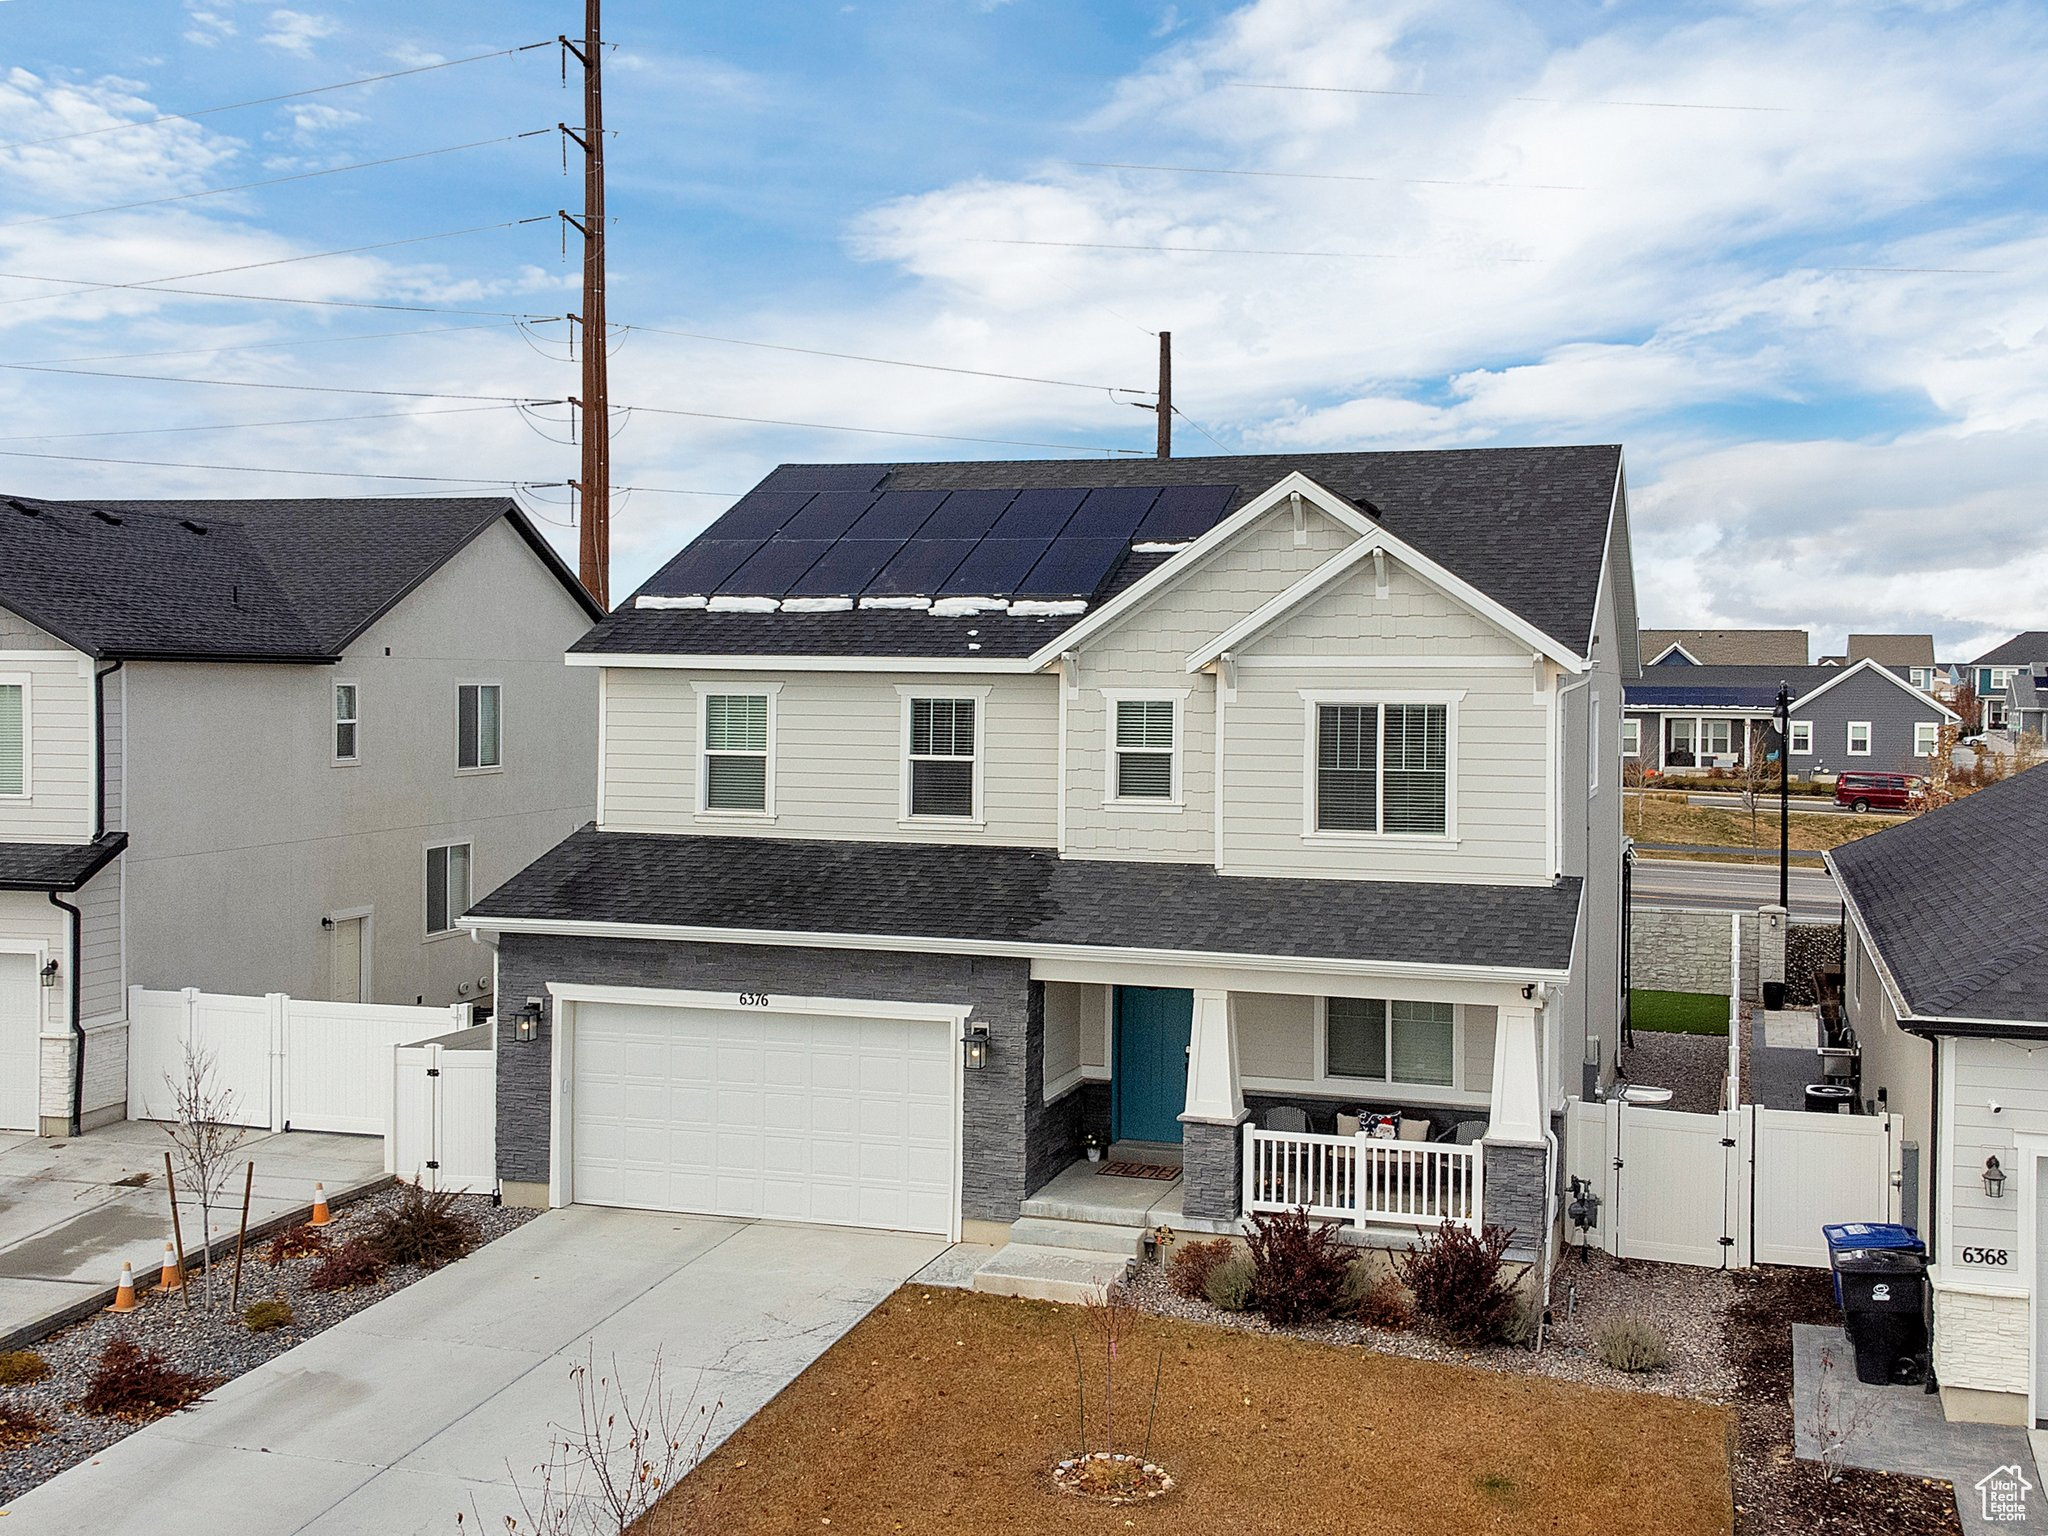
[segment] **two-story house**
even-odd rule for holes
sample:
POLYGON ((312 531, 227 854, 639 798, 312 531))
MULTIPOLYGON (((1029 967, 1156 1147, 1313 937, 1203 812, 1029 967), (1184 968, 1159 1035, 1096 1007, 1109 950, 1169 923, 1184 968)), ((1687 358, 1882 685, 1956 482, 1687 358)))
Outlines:
POLYGON ((1619 716, 1637 639, 1621 454, 1614 446, 1120 461, 782 466, 573 648, 569 662, 601 677, 598 819, 476 905, 467 922, 499 946, 498 1158, 504 1197, 996 1235, 1096 1137, 1183 1169, 1178 1225, 1226 1227, 1246 1204, 1306 1202, 1409 1239, 1447 1214, 1506 1225, 1529 1254, 1554 1230, 1562 1100, 1612 1079, 1621 974, 1619 716), (1385 1159, 1357 1156, 1354 1131, 1397 1138, 1385 1159))
MULTIPOLYGON (((2018 634, 1969 663, 1964 672, 1977 697, 1981 713, 1979 727, 1986 730, 2009 729, 2016 731, 2038 728, 2040 722, 2023 723, 2014 718, 2013 684, 2020 679, 2048 673, 2048 632, 2032 631, 2018 634)), ((2030 680, 2023 688, 2030 701, 2036 696, 2030 680)))
POLYGON ((498 498, 66 503, 0 498, 0 1127, 60 1134, 122 1116, 126 1095, 126 989, 132 985, 357 1001, 487 1001, 490 965, 455 922, 472 900, 593 814, 595 679, 560 666, 561 652, 600 612, 516 506, 498 498))

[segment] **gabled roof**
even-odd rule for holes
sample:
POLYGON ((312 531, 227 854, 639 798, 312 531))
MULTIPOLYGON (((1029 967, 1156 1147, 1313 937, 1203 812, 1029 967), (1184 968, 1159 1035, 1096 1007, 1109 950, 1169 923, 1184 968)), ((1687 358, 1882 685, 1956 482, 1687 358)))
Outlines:
POLYGON ((595 620, 602 613, 510 498, 356 498, 63 502, 0 497, 0 603, 94 658, 333 661, 362 632, 492 525, 505 518, 595 620))
POLYGON ((2048 662, 2048 631, 2029 631, 2017 635, 1976 659, 1972 665, 1985 666, 2027 665, 2036 662, 2048 662))
POLYGON ((1847 659, 1851 664, 1864 660, 1871 660, 1888 667, 1931 667, 1936 663, 1932 634, 1851 634, 1847 637, 1847 659))
POLYGON ((1895 672, 1871 660, 1845 666, 1770 667, 1762 666, 1666 666, 1647 670, 1641 679, 1625 686, 1625 706, 1642 709, 1741 709, 1768 712, 1774 708, 1780 683, 1791 689, 1796 713, 1824 693, 1860 674, 1871 673, 1926 704, 1931 712, 1954 719, 1954 712, 1895 672))
POLYGON ((2048 772, 2033 768, 1885 831, 1842 845, 1827 856, 1845 891, 1854 917, 1876 950, 1910 1015, 1920 1018, 2048 1023, 2048 772))
POLYGON ((1586 654, 1621 469, 1617 446, 1406 452, 1220 456, 1190 459, 1076 460, 779 467, 574 648, 608 656, 779 656, 1022 661, 1044 650, 1094 610, 1292 473, 1304 475, 1576 656, 1586 654), (985 611, 939 616, 973 598, 988 599, 985 611), (908 606, 921 598, 939 603, 939 613, 908 606))
POLYGON ((1645 629, 1641 631, 1641 648, 1646 664, 1654 664, 1675 647, 1691 662, 1703 665, 1761 665, 1806 667, 1809 663, 1809 636, 1800 629, 1645 629))

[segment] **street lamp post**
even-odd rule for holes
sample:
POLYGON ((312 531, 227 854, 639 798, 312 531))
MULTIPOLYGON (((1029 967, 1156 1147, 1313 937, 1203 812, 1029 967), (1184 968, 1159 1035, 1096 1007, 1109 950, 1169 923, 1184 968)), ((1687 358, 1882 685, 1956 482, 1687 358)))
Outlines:
POLYGON ((1789 737, 1791 696, 1788 686, 1781 681, 1776 700, 1779 735, 1780 817, 1779 906, 1789 911, 1789 737))

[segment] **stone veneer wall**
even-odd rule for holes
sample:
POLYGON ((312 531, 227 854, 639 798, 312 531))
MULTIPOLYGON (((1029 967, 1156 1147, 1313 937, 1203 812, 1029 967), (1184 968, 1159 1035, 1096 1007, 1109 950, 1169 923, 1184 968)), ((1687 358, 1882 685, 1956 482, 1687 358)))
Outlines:
MULTIPOLYGON (((81 1112, 81 1127, 87 1131, 126 1118, 128 1024, 124 1021, 86 1028, 86 1066, 81 1112)), ((68 1135, 73 1066, 74 1039, 68 1032, 60 1037, 46 1037, 40 1041, 39 1066, 40 1130, 46 1136, 68 1135)))
POLYGON ((1484 1225, 1508 1228, 1514 1233, 1507 1250, 1508 1257, 1525 1260, 1535 1258, 1542 1246, 1548 1202, 1546 1184, 1547 1148, 1541 1145, 1481 1142, 1484 1225))
MULTIPOLYGON (((1672 908, 1636 906, 1630 923, 1630 982, 1634 988, 1727 996, 1729 989, 1730 967, 1729 946, 1731 913, 1672 908)), ((1758 920, 1754 911, 1742 914, 1742 996, 1752 1000, 1760 996, 1758 981, 1758 920)))
POLYGON ((1187 1123, 1183 1125, 1182 1167, 1183 1171, 1183 1210, 1187 1215, 1213 1221, 1232 1221, 1239 1215, 1241 1207, 1242 1158, 1242 1125, 1219 1125, 1207 1123, 1187 1123))
POLYGON ((539 1039, 530 1045, 502 1043, 498 1053, 497 1114, 498 1173, 502 1181, 541 1184, 548 1180, 553 1005, 548 982, 854 998, 973 1005, 973 1019, 991 1026, 989 1065, 964 1076, 963 1217, 1010 1222, 1031 1190, 1080 1154, 1084 1097, 1075 1092, 1048 1106, 1043 1097, 1043 993, 1023 961, 932 954, 505 934, 499 946, 499 991, 504 998, 543 997, 547 1008, 539 1039))
POLYGON ((2020 1395, 2027 1393, 2028 1303, 2025 1296, 1987 1294, 1981 1291, 1937 1286, 1934 1293, 1933 1357, 1937 1376, 1943 1386, 2020 1395))

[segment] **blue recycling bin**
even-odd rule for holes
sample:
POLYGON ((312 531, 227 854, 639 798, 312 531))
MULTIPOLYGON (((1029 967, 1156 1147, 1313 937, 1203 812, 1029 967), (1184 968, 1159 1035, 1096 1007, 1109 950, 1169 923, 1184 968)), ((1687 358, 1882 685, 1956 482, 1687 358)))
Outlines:
POLYGON ((1913 1228, 1901 1224, 1855 1222, 1824 1225, 1822 1230, 1828 1247, 1834 1288, 1838 1306, 1842 1305, 1843 1295, 1837 1260, 1841 1253, 1857 1250, 1905 1250, 1924 1255, 1925 1247, 1913 1228))

